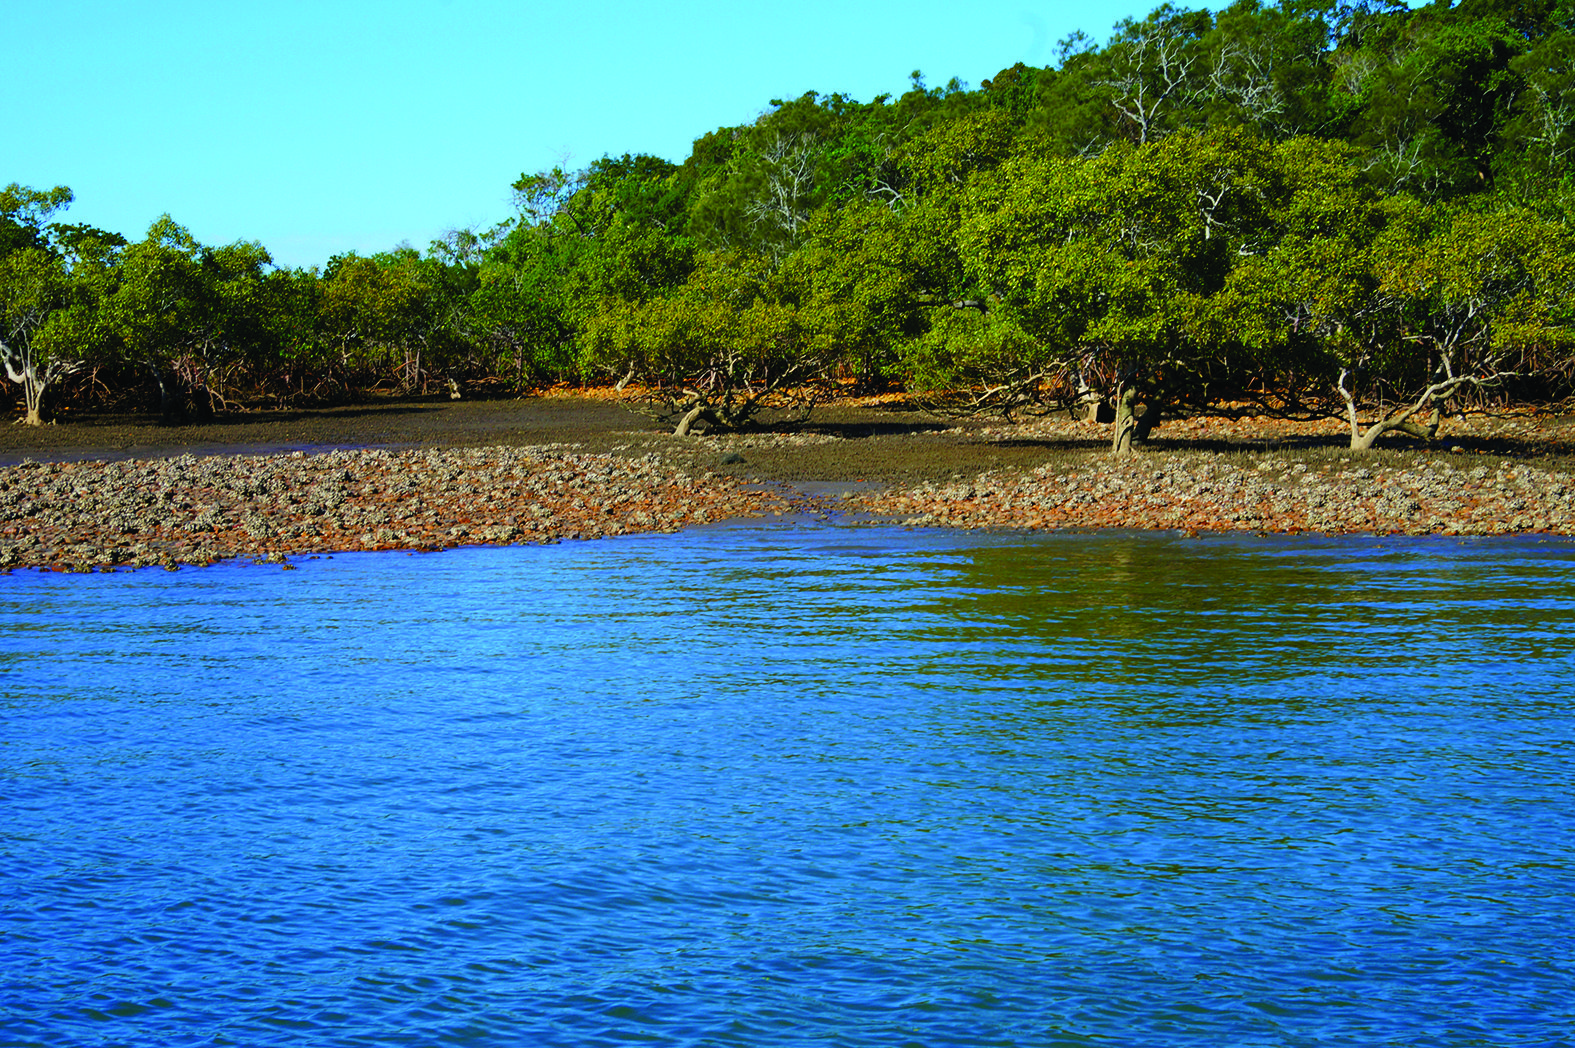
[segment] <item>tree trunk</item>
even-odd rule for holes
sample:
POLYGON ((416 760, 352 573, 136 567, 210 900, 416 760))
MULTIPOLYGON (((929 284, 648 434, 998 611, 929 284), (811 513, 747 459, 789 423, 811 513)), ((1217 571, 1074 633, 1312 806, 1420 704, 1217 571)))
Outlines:
POLYGON ((20 381, 23 387, 25 409, 24 424, 31 426, 41 426, 45 424, 46 418, 44 409, 47 386, 47 379, 41 381, 34 368, 28 366, 23 369, 20 381))
POLYGON ((1371 450, 1377 439, 1385 433, 1394 432, 1400 433, 1430 442, 1436 439, 1441 420, 1441 410, 1436 405, 1432 411, 1427 424, 1423 425, 1408 419, 1397 421, 1379 421, 1362 432, 1353 424, 1350 450, 1365 452, 1371 450))
POLYGON ((31 381, 31 375, 30 380, 24 383, 24 400, 26 410, 23 423, 30 426, 42 426, 47 422, 44 410, 44 396, 47 386, 31 381))
POLYGON ((1161 415, 1158 397, 1151 395, 1145 398, 1142 414, 1137 414, 1138 391, 1135 386, 1125 386, 1119 390, 1116 400, 1112 451, 1116 456, 1132 453, 1134 443, 1145 443, 1151 432, 1159 423, 1161 415))
POLYGON ((1135 387, 1127 386, 1119 389, 1115 404, 1115 418, 1113 424, 1112 453, 1116 455, 1124 455, 1131 453, 1133 436, 1137 427, 1137 421, 1134 415, 1137 393, 1135 387))
POLYGON ((692 426, 699 420, 706 410, 704 404, 696 404, 679 421, 674 431, 674 436, 686 436, 690 434, 692 426))
POLYGON ((1143 413, 1137 417, 1136 427, 1133 436, 1133 441, 1139 443, 1146 443, 1153 429, 1157 427, 1161 420, 1161 409, 1158 395, 1151 395, 1146 398, 1143 413))
POLYGON ((157 364, 149 362, 146 366, 158 389, 160 401, 160 411, 161 425, 175 425, 178 421, 175 399, 170 380, 166 375, 163 368, 157 364))
POLYGON ((1350 450, 1364 452, 1371 450, 1377 439, 1386 433, 1396 432, 1430 442, 1436 440, 1442 417, 1442 400, 1433 400, 1427 423, 1422 424, 1413 420, 1414 408, 1397 417, 1382 419, 1363 430, 1359 424, 1354 397, 1347 393, 1345 397, 1351 432, 1350 450))
POLYGON ((1352 372, 1343 368, 1339 378, 1338 388, 1346 405, 1351 434, 1350 450, 1368 452, 1379 437, 1388 432, 1397 432, 1430 442, 1436 440, 1442 417, 1442 408, 1456 389, 1467 385, 1479 388, 1497 383, 1496 376, 1486 380, 1469 377, 1451 377, 1434 384, 1424 391, 1408 410, 1389 413, 1389 417, 1382 418, 1364 431, 1359 422, 1355 392, 1346 383, 1352 372), (1415 422, 1414 417, 1425 408, 1432 408, 1426 424, 1415 422))
POLYGON ((1101 393, 1088 385, 1085 379, 1080 374, 1073 410, 1074 417, 1084 421, 1096 423, 1110 420, 1101 417, 1102 412, 1107 408, 1101 393))
POLYGON ((11 345, 0 340, 0 356, 3 360, 7 377, 23 387, 25 412, 22 423, 31 426, 41 426, 48 422, 47 396, 50 383, 56 378, 73 373, 80 366, 72 364, 67 365, 53 364, 46 365, 42 374, 30 355, 18 351, 11 345))

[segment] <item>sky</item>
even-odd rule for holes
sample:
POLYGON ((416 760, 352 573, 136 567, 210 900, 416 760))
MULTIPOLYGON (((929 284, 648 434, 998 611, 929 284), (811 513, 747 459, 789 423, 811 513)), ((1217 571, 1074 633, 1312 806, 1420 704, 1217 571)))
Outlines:
POLYGON ((642 151, 681 163, 694 139, 717 128, 751 122, 775 99, 838 91, 861 101, 904 91, 915 68, 935 87, 956 76, 971 88, 1013 63, 1050 64, 1058 41, 1079 28, 1102 42, 1121 17, 1143 17, 1153 5, 1091 0, 1033 4, 1004 0, 875 2, 810 0, 788 3, 483 0, 140 0, 3 0, 8 62, 0 82, 0 185, 70 186, 76 201, 58 220, 85 222, 137 239, 165 212, 205 244, 260 240, 280 266, 320 266, 337 253, 382 251, 405 242, 422 250, 450 229, 488 227, 511 215, 510 186, 521 174, 642 151))

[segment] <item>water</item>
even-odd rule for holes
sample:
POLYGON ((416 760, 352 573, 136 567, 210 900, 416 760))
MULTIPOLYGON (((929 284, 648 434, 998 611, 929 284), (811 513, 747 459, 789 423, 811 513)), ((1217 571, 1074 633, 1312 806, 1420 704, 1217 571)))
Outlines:
POLYGON ((1558 1045, 1575 1025, 1575 816, 1572 812, 1575 546, 1530 540, 1286 539, 1128 535, 999 536, 745 523, 685 533, 536 548, 342 556, 274 567, 0 579, 0 1045, 1558 1045))

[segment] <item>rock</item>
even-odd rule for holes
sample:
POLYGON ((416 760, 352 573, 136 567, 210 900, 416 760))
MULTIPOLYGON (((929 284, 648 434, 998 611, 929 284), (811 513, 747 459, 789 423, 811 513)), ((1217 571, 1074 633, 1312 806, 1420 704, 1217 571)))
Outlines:
POLYGON ((702 482, 663 466, 654 452, 636 460, 536 446, 517 448, 386 450, 181 459, 0 468, 0 525, 10 536, 0 544, 0 566, 36 567, 89 555, 69 552, 80 546, 96 561, 112 558, 137 565, 200 563, 275 550, 282 556, 362 548, 424 548, 468 542, 552 541, 563 534, 592 537, 653 529, 672 530, 675 523, 767 512, 785 505, 778 497, 744 492, 735 478, 709 473, 702 482), (137 540, 128 547, 120 544, 130 534, 137 540))

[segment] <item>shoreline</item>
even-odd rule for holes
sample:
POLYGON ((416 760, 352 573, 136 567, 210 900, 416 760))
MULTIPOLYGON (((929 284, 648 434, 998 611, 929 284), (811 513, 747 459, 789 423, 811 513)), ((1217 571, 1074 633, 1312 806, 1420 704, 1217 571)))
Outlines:
MULTIPOLYGON (((605 401, 562 398, 450 408, 400 405, 385 412, 358 409, 229 429, 239 439, 199 458, 212 429, 156 432, 196 439, 191 444, 153 448, 116 445, 127 430, 57 427, 22 442, 55 447, 54 461, 0 465, 0 570, 85 571, 200 565, 236 558, 287 565, 291 557, 369 550, 434 550, 484 544, 530 544, 672 529, 734 517, 847 511, 857 521, 919 527, 1055 530, 1124 529, 1199 532, 1450 535, 1575 534, 1575 465, 1568 424, 1516 417, 1486 419, 1475 431, 1446 434, 1439 449, 1352 453, 1288 424, 1179 420, 1153 448, 1119 460, 1104 453, 1101 427, 1068 420, 958 426, 907 410, 843 404, 801 431, 674 438, 605 401), (312 437, 347 438, 328 451, 313 441, 292 448, 290 426, 312 437), (344 447, 384 433, 407 438, 402 446, 344 447), (1492 454, 1485 448, 1516 439, 1520 454, 1492 454)), ((15 439, 0 443, 0 454, 15 455, 15 439)))
POLYGON ((428 551, 478 544, 527 544, 676 529, 685 525, 787 510, 785 501, 766 491, 747 490, 741 481, 668 468, 653 456, 634 458, 551 447, 334 451, 317 454, 190 456, 139 461, 32 464, 0 469, 0 570, 31 568, 64 571, 104 571, 122 568, 202 566, 233 558, 287 564, 290 556, 385 550, 428 551))
POLYGON ((1320 468, 1263 457, 1242 462, 1158 453, 1144 458, 1076 468, 1045 467, 1025 476, 983 474, 970 481, 944 486, 930 485, 860 497, 859 506, 874 517, 915 526, 1018 528, 1025 530, 1106 529, 1177 530, 1192 536, 1205 532, 1252 532, 1262 534, 1499 536, 1575 534, 1575 476, 1526 464, 1489 466, 1439 461, 1408 466, 1373 463, 1353 455, 1320 468))

